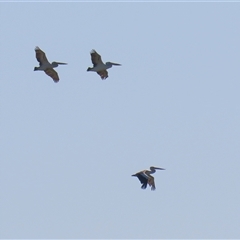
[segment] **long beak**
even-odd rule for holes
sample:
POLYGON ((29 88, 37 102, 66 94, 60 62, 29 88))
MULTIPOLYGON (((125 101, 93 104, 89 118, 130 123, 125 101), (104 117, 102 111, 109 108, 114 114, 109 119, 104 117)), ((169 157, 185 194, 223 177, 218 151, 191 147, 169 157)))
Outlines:
POLYGON ((121 66, 121 64, 115 63, 113 63, 111 62, 112 65, 121 66))
POLYGON ((161 170, 165 170, 166 169, 162 168, 155 167, 155 169, 161 170))
POLYGON ((57 64, 62 65, 67 65, 67 63, 56 62, 57 64))

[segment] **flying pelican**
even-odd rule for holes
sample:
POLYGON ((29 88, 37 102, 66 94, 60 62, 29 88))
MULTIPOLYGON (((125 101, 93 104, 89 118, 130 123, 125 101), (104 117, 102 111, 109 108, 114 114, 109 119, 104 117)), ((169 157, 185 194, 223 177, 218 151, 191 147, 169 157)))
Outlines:
POLYGON ((156 169, 161 170, 165 170, 164 168, 160 168, 151 166, 150 169, 152 171, 146 170, 144 170, 132 175, 133 176, 139 177, 138 178, 142 185, 141 187, 142 189, 146 189, 147 185, 148 183, 150 187, 151 185, 151 190, 155 190, 156 189, 154 179, 154 177, 149 174, 152 174, 156 172, 156 169))
POLYGON ((45 72, 46 74, 52 78, 54 82, 58 82, 59 81, 59 77, 57 73, 53 68, 58 67, 58 65, 65 65, 68 63, 55 62, 49 63, 45 54, 39 47, 36 47, 35 50, 36 54, 36 58, 39 63, 39 67, 35 67, 34 70, 34 71, 41 70, 45 72))
POLYGON ((107 62, 104 64, 101 59, 101 56, 94 50, 93 50, 89 53, 91 54, 91 58, 93 65, 93 67, 92 68, 88 67, 87 71, 93 71, 100 75, 101 79, 104 80, 108 77, 108 73, 106 69, 108 69, 112 67, 113 65, 120 66, 121 66, 121 64, 109 62, 107 62))

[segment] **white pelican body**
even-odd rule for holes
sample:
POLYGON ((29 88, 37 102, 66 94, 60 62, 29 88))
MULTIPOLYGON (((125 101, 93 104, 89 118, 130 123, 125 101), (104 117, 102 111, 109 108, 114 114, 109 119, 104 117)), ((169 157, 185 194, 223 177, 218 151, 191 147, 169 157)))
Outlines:
POLYGON ((54 62, 50 63, 49 62, 44 52, 38 47, 36 47, 35 50, 36 54, 36 58, 39 63, 39 67, 35 67, 34 70, 35 71, 39 70, 42 71, 43 71, 55 81, 53 82, 57 82, 59 81, 59 77, 57 73, 53 68, 59 67, 57 66, 60 65, 66 65, 67 63, 54 62))
POLYGON ((101 56, 94 50, 93 50, 89 53, 91 54, 91 58, 93 65, 93 66, 91 69, 90 66, 87 70, 87 71, 91 71, 96 72, 100 75, 101 79, 104 80, 108 77, 108 73, 106 69, 108 69, 112 67, 113 65, 120 66, 121 64, 109 62, 107 62, 104 64, 101 59, 101 56))
POLYGON ((146 190, 147 184, 151 187, 151 190, 155 190, 156 188, 154 180, 154 177, 149 174, 152 174, 156 172, 156 169, 161 170, 165 170, 164 168, 152 167, 150 167, 150 170, 152 171, 146 170, 144 170, 132 175, 133 176, 139 177, 138 178, 139 180, 142 184, 141 188, 146 190))

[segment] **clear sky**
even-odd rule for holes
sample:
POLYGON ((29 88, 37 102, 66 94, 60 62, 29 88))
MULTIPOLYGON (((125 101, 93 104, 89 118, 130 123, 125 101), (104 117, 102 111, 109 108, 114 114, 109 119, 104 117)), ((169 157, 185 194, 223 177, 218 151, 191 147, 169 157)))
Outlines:
POLYGON ((1 54, 0 89, 1 132, 0 137, 0 238, 202 238, 240 238, 240 173, 240 24, 239 3, 66 3, 8 3, 0 2, 0 24, 1 28, 0 47, 1 54), (57 84, 43 72, 33 70, 38 63, 35 57, 34 46, 39 46, 46 54, 49 61, 68 62, 67 66, 60 66, 56 69, 61 80, 57 84), (103 82, 96 73, 85 71, 91 65, 90 50, 94 49, 101 55, 104 62, 109 61, 123 64, 109 69, 109 78, 103 82), (130 176, 153 165, 167 170, 154 173, 157 191, 142 190, 139 180, 130 176))

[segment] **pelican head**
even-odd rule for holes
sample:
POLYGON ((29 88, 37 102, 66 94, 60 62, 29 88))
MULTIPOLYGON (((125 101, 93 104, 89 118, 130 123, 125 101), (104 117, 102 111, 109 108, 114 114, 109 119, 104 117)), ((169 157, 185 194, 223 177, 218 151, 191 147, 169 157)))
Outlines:
POLYGON ((67 63, 56 62, 52 62, 52 64, 51 64, 54 68, 57 67, 59 66, 57 65, 67 65, 67 63))
POLYGON ((106 67, 107 65, 110 69, 113 65, 117 66, 121 66, 121 64, 109 62, 106 62, 106 67))
POLYGON ((155 173, 157 169, 158 170, 166 170, 164 168, 160 168, 151 166, 150 169, 151 170, 150 173, 151 174, 155 173))
POLYGON ((163 168, 155 167, 152 166, 151 165, 150 170, 155 172, 156 168, 158 170, 166 170, 163 168))

